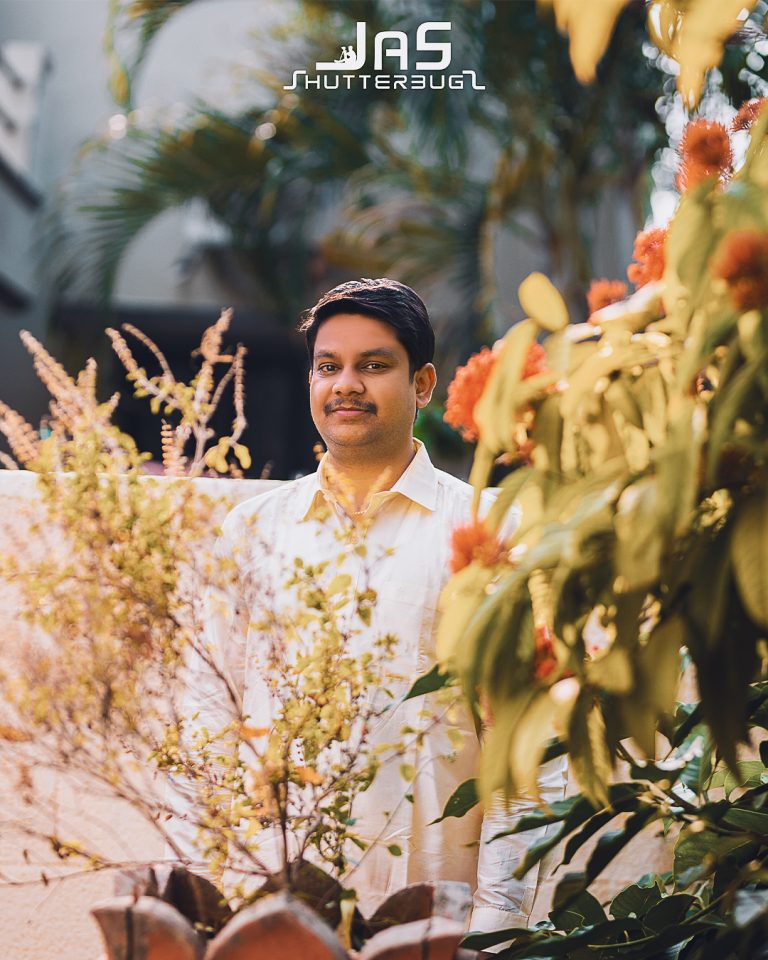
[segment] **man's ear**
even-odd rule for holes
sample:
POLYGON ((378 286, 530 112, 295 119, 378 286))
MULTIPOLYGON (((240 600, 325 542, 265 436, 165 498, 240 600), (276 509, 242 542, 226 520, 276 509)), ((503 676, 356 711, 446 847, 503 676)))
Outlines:
POLYGON ((423 408, 428 404, 432 396, 437 381, 436 370, 432 363, 426 363, 414 373, 414 381, 416 392, 416 398, 417 408, 423 408))

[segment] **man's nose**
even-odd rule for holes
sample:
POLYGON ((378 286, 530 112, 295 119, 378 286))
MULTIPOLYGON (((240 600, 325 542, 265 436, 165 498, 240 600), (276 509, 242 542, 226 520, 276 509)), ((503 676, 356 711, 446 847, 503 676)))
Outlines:
POLYGON ((338 373, 334 381, 333 388, 333 392, 338 395, 345 395, 364 392, 364 385, 358 371, 354 368, 342 368, 338 373))

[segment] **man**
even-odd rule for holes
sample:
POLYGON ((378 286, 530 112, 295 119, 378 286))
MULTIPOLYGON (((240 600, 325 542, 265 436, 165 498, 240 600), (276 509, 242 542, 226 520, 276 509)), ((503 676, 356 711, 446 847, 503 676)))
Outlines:
MULTIPOLYGON (((398 641, 390 686, 397 697, 433 665, 438 599, 448 575, 451 530, 470 519, 472 491, 469 485, 435 468, 412 432, 417 411, 428 405, 435 386, 434 335, 424 303, 412 289, 391 279, 346 282, 325 294, 306 314, 300 328, 305 335, 310 359, 310 406, 313 419, 327 449, 316 473, 281 486, 234 508, 225 522, 223 543, 229 543, 257 517, 260 539, 269 546, 269 556, 253 559, 251 574, 276 595, 286 568, 296 556, 314 564, 339 552, 338 529, 351 521, 365 523, 367 548, 381 554, 371 575, 377 597, 371 631, 396 634, 398 641)), ((430 730, 419 753, 416 779, 405 787, 397 766, 383 767, 370 788, 356 798, 353 814, 370 846, 349 879, 367 913, 391 891, 420 880, 464 880, 476 889, 472 929, 491 930, 526 924, 536 880, 523 883, 510 879, 522 846, 519 838, 479 845, 482 815, 478 807, 464 817, 434 824, 457 785, 476 774, 478 740, 468 713, 462 710, 450 725, 463 733, 464 743, 456 756, 456 741, 443 726, 430 730)), ((269 724, 267 698, 253 667, 263 641, 240 613, 218 628, 216 642, 228 657, 233 684, 242 692, 243 712, 257 728, 269 724)), ((420 697, 392 710, 375 733, 380 742, 395 741, 402 726, 415 720, 423 704, 420 697)), ((501 808, 489 815, 483 835, 487 840, 510 822, 501 808)), ((344 568, 359 583, 364 574, 364 559, 351 551, 344 568)), ((203 710, 218 709, 218 721, 226 718, 226 703, 202 703, 203 710)), ((548 798, 562 797, 560 777, 548 798)), ((523 848, 535 838, 526 833, 523 848)))

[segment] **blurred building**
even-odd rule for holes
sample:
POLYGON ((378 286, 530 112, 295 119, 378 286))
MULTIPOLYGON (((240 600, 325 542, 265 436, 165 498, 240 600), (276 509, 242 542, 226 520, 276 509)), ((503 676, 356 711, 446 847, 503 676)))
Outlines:
POLYGON ((39 335, 46 326, 47 304, 36 275, 34 261, 35 233, 44 200, 44 179, 40 172, 39 127, 43 99, 50 67, 50 59, 44 45, 34 41, 14 41, 3 39, 0 46, 0 382, 4 398, 29 410, 39 406, 40 394, 28 380, 17 376, 22 349, 16 335, 19 329, 26 328, 39 335))
MULTIPOLYGON (((166 214, 146 229, 124 258, 111 307, 78 299, 57 299, 52 295, 45 246, 47 204, 54 204, 58 181, 72 170, 83 142, 99 132, 120 136, 122 119, 107 90, 108 68, 103 46, 110 0, 0 0, 0 398, 24 414, 35 426, 45 414, 48 397, 35 380, 29 359, 17 336, 25 328, 44 341, 72 371, 91 353, 98 359, 104 396, 119 388, 123 394, 121 421, 145 449, 157 450, 158 427, 143 404, 133 400, 108 347, 103 327, 129 320, 158 341, 175 370, 191 373, 190 354, 203 330, 226 305, 236 308, 231 339, 248 345, 247 414, 250 426, 245 440, 251 448, 256 476, 269 461, 275 477, 286 478, 313 468, 312 444, 317 440, 307 410, 306 361, 301 337, 277 326, 246 297, 193 256, 200 239, 215 243, 215 227, 195 206, 166 214)), ((248 62, 250 31, 270 23, 287 7, 276 0, 210 0, 180 12, 158 38, 141 75, 137 99, 147 111, 202 98, 231 105, 236 92, 230 70, 231 61, 248 62)))

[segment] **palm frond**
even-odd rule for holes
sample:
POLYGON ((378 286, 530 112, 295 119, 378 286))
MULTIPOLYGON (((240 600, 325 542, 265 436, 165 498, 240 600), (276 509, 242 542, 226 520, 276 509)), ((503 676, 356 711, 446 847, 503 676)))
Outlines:
POLYGON ((59 285, 75 293, 110 297, 121 260, 133 239, 163 212, 202 199, 218 222, 226 227, 233 247, 280 302, 280 286, 297 293, 297 271, 305 268, 317 230, 313 223, 326 209, 340 182, 368 161, 364 139, 343 118, 330 115, 310 101, 286 100, 272 109, 233 116, 200 105, 182 125, 168 130, 132 128, 122 141, 101 141, 93 148, 76 175, 63 188, 58 227, 48 237, 48 255, 59 285), (275 135, 265 139, 258 134, 265 122, 275 125, 275 135))
POLYGON ((105 48, 112 65, 110 87, 113 97, 122 108, 129 111, 133 108, 132 93, 139 70, 158 32, 174 16, 196 0, 110 0, 109 14, 105 40, 105 48))

